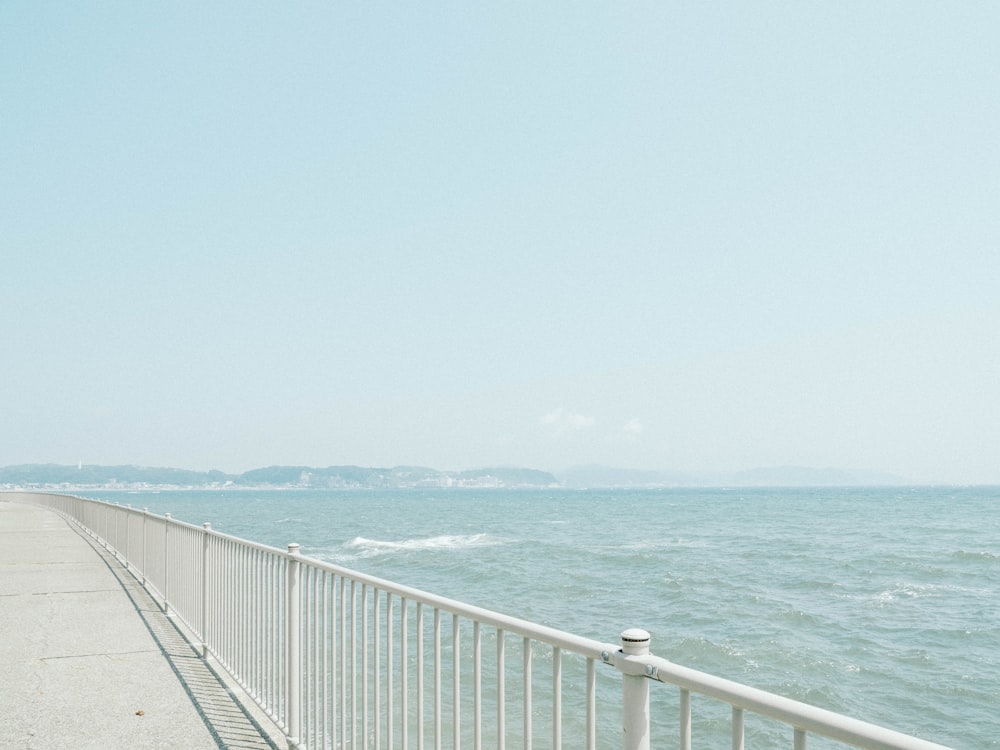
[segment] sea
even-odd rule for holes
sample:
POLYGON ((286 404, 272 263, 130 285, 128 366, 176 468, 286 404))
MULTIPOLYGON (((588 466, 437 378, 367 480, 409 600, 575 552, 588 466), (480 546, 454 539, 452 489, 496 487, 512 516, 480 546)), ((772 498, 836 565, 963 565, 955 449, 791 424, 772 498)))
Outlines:
POLYGON ((598 640, 617 643, 622 630, 638 626, 652 633, 651 651, 674 662, 956 748, 971 750, 1000 747, 1000 486, 998 487, 738 488, 597 489, 219 490, 79 493, 173 517, 280 548, 297 541, 308 556, 598 640))

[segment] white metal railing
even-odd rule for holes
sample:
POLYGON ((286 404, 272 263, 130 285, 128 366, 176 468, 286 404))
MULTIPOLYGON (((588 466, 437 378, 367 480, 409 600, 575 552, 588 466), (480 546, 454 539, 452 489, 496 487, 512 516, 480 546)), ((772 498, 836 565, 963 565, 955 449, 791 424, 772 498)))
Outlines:
POLYGON ((216 532, 207 524, 197 526, 120 505, 65 495, 19 492, 2 494, 3 499, 36 504, 63 514, 106 547, 201 641, 203 656, 214 658, 287 735, 289 748, 435 749, 531 747, 622 747, 626 750, 649 750, 652 726, 663 717, 651 714, 649 686, 657 681, 678 687, 677 746, 683 750, 692 748, 692 693, 730 705, 732 749, 743 750, 747 712, 786 725, 793 750, 805 750, 809 734, 870 750, 948 750, 943 746, 684 667, 649 653, 649 633, 636 629, 621 633, 621 644, 602 643, 300 556, 297 543, 284 551, 216 532))

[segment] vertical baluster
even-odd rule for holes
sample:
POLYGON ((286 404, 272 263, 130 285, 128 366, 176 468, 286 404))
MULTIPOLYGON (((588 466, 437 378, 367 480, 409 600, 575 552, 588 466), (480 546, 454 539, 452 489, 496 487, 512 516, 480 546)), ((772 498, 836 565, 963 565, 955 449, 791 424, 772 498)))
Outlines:
POLYGON ((243 546, 243 578, 245 582, 243 586, 244 597, 243 602, 243 616, 246 622, 244 626, 246 635, 246 642, 244 646, 246 669, 246 676, 243 678, 247 685, 249 692, 253 692, 254 678, 258 675, 254 664, 255 656, 254 646, 257 635, 257 621, 254 615, 254 600, 258 594, 254 586, 254 578, 253 559, 256 552, 252 547, 243 546))
POLYGON ((401 750, 408 750, 409 730, 409 704, 408 695, 409 691, 408 668, 409 641, 408 636, 408 600, 402 597, 400 605, 400 621, 401 625, 400 636, 400 643, 401 683, 400 696, 401 750))
POLYGON ((240 676, 241 682, 248 691, 252 691, 252 620, 250 616, 251 579, 250 570, 250 550, 245 546, 238 543, 239 555, 240 584, 239 591, 239 619, 241 626, 239 638, 240 646, 240 676))
POLYGON ((261 701, 270 702, 269 685, 271 642, 272 643, 269 610, 270 593, 269 568, 269 554, 263 551, 256 551, 254 555, 257 585, 255 600, 256 618, 258 633, 259 652, 257 660, 258 666, 258 677, 257 684, 258 694, 261 701))
POLYGON ((232 604, 233 560, 231 555, 232 551, 229 541, 223 538, 219 543, 219 562, 222 571, 219 583, 219 625, 217 629, 219 633, 219 653, 224 665, 229 670, 232 666, 232 654, 230 653, 233 616, 232 604))
POLYGON ((453 750, 460 750, 461 741, 460 678, 460 628, 458 615, 452 615, 452 630, 453 646, 452 650, 453 710, 453 750))
POLYGON ((313 732, 306 747, 321 748, 325 746, 324 704, 325 698, 326 653, 324 643, 325 634, 324 625, 325 621, 324 612, 325 600, 323 594, 325 583, 325 572, 318 568, 314 568, 313 607, 314 648, 310 667, 313 671, 313 693, 310 699, 309 710, 313 717, 313 732))
POLYGON ((320 589, 322 574, 320 570, 311 566, 312 586, 311 626, 313 635, 311 656, 309 660, 309 667, 312 672, 312 691, 308 704, 311 717, 311 733, 307 741, 307 747, 321 747, 319 736, 321 729, 320 699, 322 674, 320 668, 323 663, 320 653, 322 631, 321 628, 323 620, 321 610, 322 603, 320 595, 320 589))
POLYGON ((523 744, 524 750, 531 750, 533 733, 532 720, 532 652, 530 638, 524 637, 522 646, 523 670, 523 744))
MULTIPOLYGON (((274 582, 276 590, 273 605, 274 610, 275 646, 273 657, 275 665, 275 696, 276 706, 284 707, 286 703, 285 697, 287 669, 285 667, 286 618, 285 611, 287 596, 285 592, 287 581, 287 562, 282 558, 276 557, 274 561, 274 582)), ((284 716, 283 707, 281 715, 284 716)))
POLYGON ((302 565, 302 583, 301 590, 302 601, 301 640, 302 644, 301 667, 301 696, 302 715, 299 738, 301 744, 306 745, 311 743, 310 732, 311 728, 308 707, 311 688, 311 678, 310 661, 312 641, 310 636, 311 576, 311 568, 302 565))
POLYGON ((794 750, 806 750, 807 746, 807 736, 805 730, 796 727, 794 730, 794 750))
POLYGON ((346 599, 347 583, 343 576, 340 581, 340 664, 341 687, 340 696, 340 717, 341 725, 340 734, 342 746, 346 746, 348 741, 347 707, 348 693, 348 678, 351 673, 348 667, 347 634, 347 610, 346 599))
POLYGON ((562 728, 561 724, 562 718, 562 666, 561 649, 558 647, 554 647, 552 652, 553 656, 553 685, 552 728, 553 732, 552 741, 553 750, 561 750, 562 744, 562 728))
POLYGON ((260 558, 262 582, 261 603, 261 614, 264 639, 262 662, 263 676, 261 689, 263 698, 269 707, 274 705, 274 674, 277 670, 274 661, 274 645, 276 638, 274 623, 274 598, 276 588, 274 582, 274 563, 272 554, 266 552, 261 554, 260 558))
POLYGON ((173 569, 171 588, 171 608, 175 615, 175 617, 179 612, 183 621, 185 600, 186 570, 183 545, 184 529, 179 526, 175 526, 170 533, 172 545, 171 558, 173 569))
POLYGON ((498 750, 505 750, 506 730, 505 689, 505 632, 499 628, 496 635, 497 641, 497 742, 498 750))
POLYGON ((473 685, 474 725, 473 729, 474 739, 474 750, 482 750, 482 648, 481 625, 478 620, 473 623, 473 685))
POLYGON ((358 681, 357 646, 357 635, 356 582, 352 580, 350 589, 351 599, 351 673, 352 677, 351 698, 351 747, 357 747, 357 731, 358 681))
POLYGON ((237 543, 239 580, 238 595, 238 621, 240 625, 238 634, 239 660, 238 674, 241 686, 248 687, 248 680, 249 624, 247 614, 247 608, 249 579, 247 567, 248 550, 244 545, 237 543))
POLYGON ((732 750, 744 750, 744 713, 743 709, 734 706, 732 709, 732 750))
POLYGON ((187 604, 189 608, 187 612, 189 623, 195 629, 200 628, 202 609, 201 584, 203 561, 202 548, 203 544, 202 533, 192 528, 186 530, 187 548, 184 555, 187 561, 187 604))
POLYGON ((267 622, 267 604, 271 587, 267 579, 267 553, 259 549, 254 555, 254 565, 259 583, 259 589, 257 593, 257 617, 258 649, 260 653, 257 660, 258 662, 257 691, 262 700, 267 689, 268 657, 270 646, 270 629, 267 622))
POLYGON ((363 584, 361 588, 361 652, 362 656, 361 677, 362 681, 361 702, 362 730, 362 750, 367 750, 369 734, 369 680, 370 670, 369 625, 368 584, 363 584))
POLYGON ((270 566, 270 554, 264 551, 260 551, 257 556, 257 563, 259 572, 260 588, 258 599, 259 619, 261 635, 261 652, 260 663, 261 667, 260 688, 262 698, 269 695, 269 676, 272 666, 270 662, 271 646, 273 635, 270 623, 269 606, 271 599, 271 588, 269 572, 270 566))
POLYGON ((381 592, 377 589, 373 589, 373 622, 372 633, 374 644, 373 652, 374 668, 374 705, 373 709, 374 725, 374 744, 375 750, 381 750, 381 684, 382 680, 381 659, 381 632, 381 614, 380 610, 381 602, 381 592))
POLYGON ((169 602, 170 598, 169 551, 169 543, 170 513, 165 513, 164 532, 164 547, 163 562, 164 566, 163 579, 164 582, 162 595, 163 597, 164 611, 167 616, 171 616, 169 602))
POLYGON ((284 610, 284 603, 286 598, 284 593, 286 574, 285 570, 286 566, 285 562, 282 558, 272 555, 274 593, 271 604, 273 613, 274 645, 272 651, 272 658, 275 669, 273 683, 275 705, 277 710, 279 706, 284 706, 285 675, 284 662, 285 621, 284 610))
POLYGON ((258 552, 255 548, 247 548, 246 556, 247 570, 247 600, 246 604, 249 636, 248 641, 248 673, 251 696, 259 696, 258 684, 259 674, 259 622, 257 616, 257 598, 259 591, 256 563, 258 552))
POLYGON ((586 662, 586 746, 587 750, 596 750, 597 745, 596 720, 596 664, 594 658, 588 658, 586 662))
POLYGON ((331 707, 333 683, 335 673, 333 659, 334 650, 333 645, 333 630, 332 591, 331 586, 332 574, 324 571, 323 578, 323 654, 322 659, 324 676, 323 681, 322 704, 323 747, 333 747, 335 741, 332 736, 331 717, 331 707))
POLYGON ((202 599, 200 595, 201 587, 203 556, 200 552, 202 547, 202 533, 191 528, 186 530, 187 548, 184 556, 187 561, 187 585, 186 590, 189 622, 193 628, 199 628, 201 623, 202 599))
POLYGON ((300 587, 301 570, 298 557, 300 548, 298 544, 293 543, 288 545, 287 574, 287 624, 286 628, 287 648, 287 705, 289 745, 294 748, 299 744, 301 728, 301 611, 302 597, 300 587))
POLYGON ((249 553, 253 584, 251 588, 253 616, 252 629, 256 634, 250 681, 251 689, 250 695, 266 704, 268 714, 278 710, 275 706, 275 698, 271 688, 273 684, 272 671, 277 671, 278 667, 274 662, 274 648, 270 634, 273 630, 273 602, 282 591, 277 582, 271 554, 252 548, 249 553))
POLYGON ((236 661, 236 577, 237 573, 236 546, 232 541, 226 541, 226 548, 226 630, 226 663, 230 670, 235 670, 237 666, 236 661))
POLYGON ((229 624, 227 628, 227 658, 229 662, 230 669, 235 672, 238 668, 238 629, 239 625, 238 610, 238 550, 234 542, 230 541, 227 546, 227 561, 230 567, 228 578, 228 616, 229 624))
POLYGON ((185 542, 183 555, 186 570, 184 591, 185 607, 185 616, 189 625, 195 629, 201 627, 201 566, 202 560, 201 549, 202 534, 192 528, 183 530, 185 542))
POLYGON ((225 668, 229 668, 228 645, 228 629, 230 621, 230 615, 228 599, 229 566, 227 542, 224 538, 218 541, 216 555, 218 566, 218 580, 215 591, 218 616, 217 623, 213 628, 216 641, 215 645, 216 657, 225 668))
POLYGON ((317 568, 313 568, 313 605, 312 609, 313 651, 310 667, 313 671, 313 694, 310 699, 310 711, 313 716, 313 733, 306 747, 323 747, 320 738, 323 730, 322 709, 323 703, 322 699, 325 674, 323 652, 323 626, 324 622, 322 589, 323 585, 323 572, 317 568))
MULTIPOLYGON (((280 678, 278 682, 278 694, 279 705, 283 707, 287 705, 287 642, 288 638, 287 625, 287 590, 288 564, 287 559, 282 559, 278 566, 278 573, 279 597, 275 604, 278 616, 277 623, 279 635, 279 649, 276 653, 276 658, 280 667, 280 678)), ((287 716, 284 721, 287 723, 287 716)))
POLYGON ((142 578, 141 582, 144 587, 147 583, 147 568, 148 564, 146 550, 147 552, 147 521, 149 513, 148 508, 144 506, 142 520, 142 548, 141 552, 142 562, 142 578))
POLYGON ((263 685, 266 673, 266 665, 264 659, 267 641, 263 610, 264 583, 262 566, 263 552, 254 548, 251 552, 253 587, 252 607, 255 636, 254 641, 254 689, 257 699, 263 699, 263 685))
POLYGON ((208 521, 203 524, 202 542, 201 621, 202 658, 207 660, 209 639, 208 632, 208 626, 209 616, 208 612, 210 579, 209 550, 211 524, 208 521))
POLYGON ((441 750, 442 744, 442 706, 441 683, 441 610, 435 607, 433 622, 433 652, 434 660, 433 669, 434 691, 434 750, 441 750))
POLYGON ((680 689, 680 750, 691 750, 691 699, 690 692, 685 689, 680 689))
POLYGON ((386 746, 391 749, 394 745, 394 714, 395 710, 394 693, 395 686, 394 681, 395 670, 394 665, 394 653, 393 597, 386 593, 386 674, 387 678, 386 687, 387 700, 386 717, 386 746))
POLYGON ((254 660, 254 639, 255 627, 252 604, 254 592, 253 585, 253 571, 252 566, 253 550, 239 543, 241 552, 240 556, 241 582, 240 605, 240 616, 242 624, 241 640, 242 644, 242 657, 241 682, 248 693, 254 696, 254 681, 255 675, 254 660))
POLYGON ((424 663, 424 637, 423 614, 423 603, 418 601, 416 611, 417 685, 417 744, 418 750, 424 750, 424 716, 425 712, 424 691, 425 674, 424 663))
POLYGON ((273 577, 273 561, 270 553, 263 553, 261 558, 263 583, 262 598, 262 614, 265 632, 264 675, 262 690, 268 705, 274 705, 274 689, 273 674, 275 667, 273 660, 273 645, 276 639, 275 634, 273 615, 274 586, 273 577))

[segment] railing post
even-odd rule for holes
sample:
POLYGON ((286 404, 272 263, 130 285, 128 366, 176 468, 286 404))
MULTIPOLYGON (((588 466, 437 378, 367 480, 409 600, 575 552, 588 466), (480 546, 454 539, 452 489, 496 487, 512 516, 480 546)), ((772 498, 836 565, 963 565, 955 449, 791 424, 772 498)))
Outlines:
POLYGON ((209 543, 211 527, 210 521, 203 524, 202 577, 202 602, 201 625, 202 655, 203 659, 207 659, 208 655, 208 635, 207 631, 208 623, 208 605, 209 599, 208 595, 209 581, 209 543))
MULTIPOLYGON (((646 676, 622 674, 623 721, 623 750, 650 750, 650 721, 649 684, 646 676)), ((634 628, 621 633, 622 652, 626 655, 648 655, 650 648, 650 634, 645 630, 634 628)))
POLYGON ((147 507, 143 507, 142 530, 142 559, 141 582, 144 587, 147 581, 147 557, 146 553, 147 549, 147 519, 149 512, 147 507))
POLYGON ((119 502, 115 502, 114 507, 114 514, 113 545, 114 555, 118 560, 122 560, 120 545, 121 545, 120 534, 120 511, 121 505, 119 502))
POLYGON ((164 527, 164 585, 163 594, 165 615, 171 616, 169 604, 170 595, 169 590, 169 530, 171 519, 170 513, 164 513, 165 520, 164 527))
POLYGON ((288 545, 287 582, 287 638, 286 642, 287 680, 287 719, 288 735, 287 739, 289 750, 297 750, 300 741, 301 697, 301 593, 300 589, 301 573, 299 558, 300 545, 292 542, 288 545))

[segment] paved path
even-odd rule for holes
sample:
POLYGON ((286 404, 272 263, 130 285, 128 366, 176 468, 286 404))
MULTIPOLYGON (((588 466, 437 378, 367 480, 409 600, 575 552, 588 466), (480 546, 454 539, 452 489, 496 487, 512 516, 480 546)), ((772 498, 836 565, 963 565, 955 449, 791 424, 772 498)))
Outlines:
POLYGON ((210 664, 203 661, 173 623, 115 558, 52 511, 0 500, 0 750, 80 750, 211 749, 280 750, 287 746, 279 732, 251 706, 239 702, 210 664))

